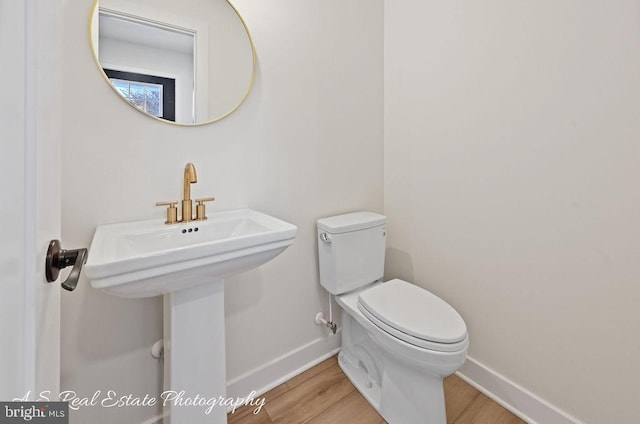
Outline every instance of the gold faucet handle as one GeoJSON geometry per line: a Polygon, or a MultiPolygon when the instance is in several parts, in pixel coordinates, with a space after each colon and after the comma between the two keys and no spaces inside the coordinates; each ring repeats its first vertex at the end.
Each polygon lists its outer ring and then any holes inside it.
{"type": "Polygon", "coordinates": [[[167,206],[166,215],[166,219],[165,224],[174,224],[178,222],[177,217],[177,206],[178,201],[167,201],[163,202],[156,202],[156,206],[167,206]]]}
{"type": "Polygon", "coordinates": [[[208,197],[206,198],[197,198],[195,199],[196,203],[196,220],[207,220],[204,202],[216,201],[214,197],[208,197]]]}

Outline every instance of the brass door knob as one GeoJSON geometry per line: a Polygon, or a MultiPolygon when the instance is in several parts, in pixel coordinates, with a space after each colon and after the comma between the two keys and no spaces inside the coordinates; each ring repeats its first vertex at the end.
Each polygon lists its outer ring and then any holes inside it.
{"type": "Polygon", "coordinates": [[[195,220],[205,220],[207,219],[206,214],[205,207],[204,203],[207,202],[213,201],[216,199],[213,197],[208,197],[206,198],[197,198],[195,199],[196,203],[196,216],[195,220]]]}
{"type": "Polygon", "coordinates": [[[177,217],[177,206],[178,201],[168,201],[164,202],[157,202],[155,206],[167,206],[166,215],[166,219],[165,224],[174,224],[178,222],[177,217]]]}

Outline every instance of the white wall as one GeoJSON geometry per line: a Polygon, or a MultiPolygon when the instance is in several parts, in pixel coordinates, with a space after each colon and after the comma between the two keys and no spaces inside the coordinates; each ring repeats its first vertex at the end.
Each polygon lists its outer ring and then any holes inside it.
{"type": "Polygon", "coordinates": [[[385,212],[389,218],[389,276],[408,278],[440,295],[461,312],[471,333],[470,356],[586,423],[635,423],[640,413],[638,402],[640,303],[640,193],[637,183],[640,179],[640,10],[636,1],[484,1],[431,2],[386,0],[385,11],[385,212]]]}
{"type": "MultiPolygon", "coordinates": [[[[317,311],[326,308],[326,295],[318,283],[315,243],[315,222],[318,217],[360,209],[382,211],[383,161],[383,28],[382,1],[358,0],[350,2],[303,0],[279,0],[265,3],[242,0],[234,2],[246,20],[254,38],[259,62],[255,86],[245,104],[231,116],[210,126],[187,128],[160,123],[134,111],[114,95],[97,70],[86,35],[91,0],[68,0],[64,6],[63,117],[63,239],[71,246],[89,245],[96,224],[161,217],[164,210],[153,206],[156,201],[179,198],[184,163],[195,162],[199,181],[192,189],[192,195],[214,195],[217,199],[209,211],[249,206],[299,225],[296,243],[268,265],[229,279],[226,290],[228,381],[325,335],[312,321],[317,311]]],[[[161,365],[150,357],[150,345],[161,337],[161,299],[130,300],[111,297],[91,288],[84,278],[75,292],[62,298],[62,389],[75,390],[84,395],[109,388],[125,394],[159,393],[161,383],[161,365]]],[[[71,423],[138,423],[157,412],[140,408],[95,408],[72,414],[71,423]]]]}

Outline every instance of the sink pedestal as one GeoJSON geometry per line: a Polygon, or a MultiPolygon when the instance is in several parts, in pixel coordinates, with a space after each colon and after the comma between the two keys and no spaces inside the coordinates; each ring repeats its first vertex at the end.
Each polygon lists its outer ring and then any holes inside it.
{"type": "Polygon", "coordinates": [[[218,405],[226,393],[224,291],[224,279],[216,279],[210,282],[164,295],[164,396],[172,396],[173,401],[167,400],[165,407],[165,415],[164,424],[226,424],[226,407],[218,405]],[[214,407],[209,406],[213,401],[217,402],[214,407]],[[212,409],[207,415],[207,409],[212,409]]]}

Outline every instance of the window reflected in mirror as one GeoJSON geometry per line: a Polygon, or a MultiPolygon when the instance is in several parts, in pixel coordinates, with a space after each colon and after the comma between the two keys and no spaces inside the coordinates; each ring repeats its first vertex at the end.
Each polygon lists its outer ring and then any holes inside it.
{"type": "Polygon", "coordinates": [[[142,111],[156,117],[171,121],[175,121],[175,79],[161,77],[130,72],[125,72],[109,69],[103,69],[105,73],[109,78],[113,86],[128,102],[142,111]]]}

